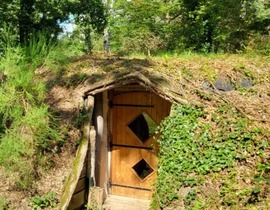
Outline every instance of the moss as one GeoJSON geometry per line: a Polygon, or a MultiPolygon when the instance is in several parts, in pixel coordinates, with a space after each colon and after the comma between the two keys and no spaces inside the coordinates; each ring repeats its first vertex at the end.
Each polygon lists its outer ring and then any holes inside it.
{"type": "Polygon", "coordinates": [[[84,134],[84,136],[81,141],[81,142],[77,151],[77,155],[74,161],[72,169],[70,174],[69,177],[64,185],[63,192],[63,193],[60,200],[59,209],[64,209],[67,207],[75,189],[81,173],[85,159],[87,151],[88,145],[88,140],[86,136],[84,134]],[[83,148],[87,147],[86,148],[86,149],[83,148]]]}

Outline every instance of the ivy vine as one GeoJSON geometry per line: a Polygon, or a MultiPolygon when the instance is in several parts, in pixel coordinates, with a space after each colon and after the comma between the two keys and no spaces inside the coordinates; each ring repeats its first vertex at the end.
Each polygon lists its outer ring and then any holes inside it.
{"type": "MultiPolygon", "coordinates": [[[[173,114],[165,119],[158,128],[157,132],[162,134],[157,140],[159,144],[159,154],[158,177],[155,187],[155,191],[153,196],[152,205],[152,209],[163,208],[168,205],[173,201],[179,199],[179,189],[187,187],[195,188],[203,183],[208,173],[217,173],[227,168],[231,168],[235,166],[237,161],[245,160],[249,155],[259,154],[263,155],[263,151],[269,144],[264,141],[256,142],[254,138],[264,132],[259,129],[248,130],[248,121],[240,116],[237,111],[225,104],[217,108],[217,111],[211,114],[205,112],[202,108],[189,105],[173,105],[173,114]]],[[[196,200],[196,193],[192,193],[192,199],[184,198],[186,208],[193,205],[192,202],[196,200]]]]}

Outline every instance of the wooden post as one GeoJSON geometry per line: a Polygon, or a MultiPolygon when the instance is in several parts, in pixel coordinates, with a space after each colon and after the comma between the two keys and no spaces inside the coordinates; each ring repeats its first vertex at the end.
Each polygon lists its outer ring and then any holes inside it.
{"type": "Polygon", "coordinates": [[[95,127],[91,127],[90,133],[89,138],[90,136],[90,142],[89,140],[90,145],[88,155],[88,171],[89,187],[88,192],[87,205],[88,207],[93,206],[94,199],[93,198],[93,191],[95,184],[95,150],[96,132],[94,128],[95,127]]]}
{"type": "Polygon", "coordinates": [[[73,163],[72,169],[67,180],[67,181],[64,186],[64,190],[61,198],[60,201],[59,209],[64,210],[66,210],[68,207],[70,203],[72,197],[75,190],[82,171],[84,165],[85,159],[87,155],[88,145],[88,139],[84,137],[83,138],[81,142],[77,151],[76,157],[73,163]]]}
{"type": "MultiPolygon", "coordinates": [[[[58,209],[65,210],[69,207],[72,197],[74,193],[82,172],[89,148],[89,137],[91,133],[92,132],[92,136],[95,135],[95,131],[91,131],[90,130],[94,106],[94,96],[90,96],[84,101],[84,105],[88,113],[89,117],[89,121],[84,124],[83,129],[82,139],[76,154],[75,160],[74,160],[72,168],[68,178],[65,184],[64,183],[64,188],[63,193],[61,197],[59,207],[58,209]]],[[[94,138],[96,137],[91,137],[94,138]]]]}
{"type": "Polygon", "coordinates": [[[92,125],[90,131],[89,135],[90,139],[89,140],[89,144],[88,161],[88,167],[87,172],[89,180],[89,187],[95,186],[96,185],[95,176],[95,157],[96,139],[96,131],[92,125]]]}
{"type": "Polygon", "coordinates": [[[95,96],[95,112],[93,115],[94,124],[96,131],[96,149],[95,154],[96,152],[95,171],[96,186],[101,186],[100,183],[100,179],[101,173],[100,175],[101,159],[101,146],[104,129],[104,125],[103,106],[103,93],[100,93],[95,96]]]}
{"type": "Polygon", "coordinates": [[[89,95],[84,101],[84,105],[87,111],[89,118],[89,122],[86,122],[85,126],[88,126],[90,129],[90,127],[92,124],[92,119],[94,107],[94,101],[95,101],[94,97],[89,95]]]}

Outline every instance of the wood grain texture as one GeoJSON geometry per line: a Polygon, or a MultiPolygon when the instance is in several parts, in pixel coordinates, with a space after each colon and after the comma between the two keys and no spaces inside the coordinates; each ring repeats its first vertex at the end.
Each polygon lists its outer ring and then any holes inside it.
{"type": "MultiPolygon", "coordinates": [[[[59,204],[58,209],[64,210],[69,209],[73,209],[73,205],[74,199],[76,204],[74,204],[75,206],[84,203],[84,199],[81,198],[85,196],[80,196],[80,201],[78,198],[78,200],[73,198],[75,195],[78,196],[77,194],[74,194],[80,178],[86,175],[86,170],[85,161],[86,161],[89,144],[88,138],[90,130],[89,127],[90,127],[89,122],[84,124],[83,129],[83,136],[79,146],[77,150],[76,156],[74,160],[73,165],[67,180],[64,185],[63,193],[62,193],[59,204]]],[[[90,96],[89,95],[86,101],[85,100],[86,109],[87,109],[90,122],[92,118],[94,106],[94,97],[90,96]]],[[[82,191],[78,194],[85,194],[85,191],[82,191]]]]}
{"type": "Polygon", "coordinates": [[[154,148],[156,144],[155,140],[152,136],[144,142],[141,141],[128,126],[128,125],[142,113],[146,113],[158,124],[167,116],[169,115],[171,103],[153,93],[144,91],[136,92],[132,92],[124,93],[114,96],[113,100],[113,104],[145,105],[147,105],[146,107],[131,106],[113,106],[111,112],[112,122],[111,126],[112,136],[112,145],[118,145],[118,146],[111,146],[111,170],[112,194],[148,199],[151,197],[152,193],[151,191],[153,182],[156,180],[157,174],[157,155],[158,151],[153,149],[154,150],[135,148],[130,148],[133,147],[141,147],[154,148]],[[132,167],[142,159],[144,159],[151,167],[154,171],[144,179],[141,179],[132,167]],[[126,145],[131,147],[121,147],[120,145],[126,145]],[[122,187],[118,185],[131,186],[129,187],[122,187]],[[143,190],[138,188],[144,188],[150,190],[143,190]],[[154,105],[152,107],[147,106],[149,105],[154,105]]]}

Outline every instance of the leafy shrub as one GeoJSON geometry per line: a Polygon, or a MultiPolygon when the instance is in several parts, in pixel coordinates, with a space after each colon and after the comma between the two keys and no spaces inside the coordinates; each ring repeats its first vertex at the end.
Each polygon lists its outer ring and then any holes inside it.
{"type": "Polygon", "coordinates": [[[139,29],[134,29],[130,31],[124,36],[120,38],[120,42],[118,46],[116,46],[114,41],[112,39],[112,46],[117,50],[119,54],[128,55],[132,53],[143,53],[149,56],[153,53],[162,48],[162,46],[163,46],[161,37],[158,36],[153,33],[146,28],[137,28],[139,29]]]}
{"type": "MultiPolygon", "coordinates": [[[[261,129],[253,129],[249,130],[251,127],[246,119],[241,117],[234,108],[229,107],[227,104],[218,106],[216,113],[209,114],[211,121],[206,120],[206,114],[201,108],[197,108],[190,105],[174,105],[172,116],[167,117],[161,124],[158,130],[161,134],[158,141],[160,147],[159,154],[158,176],[152,203],[153,209],[162,208],[169,205],[175,200],[182,199],[187,209],[196,205],[203,206],[202,202],[197,200],[196,196],[200,191],[199,189],[207,178],[208,174],[217,174],[234,167],[239,162],[243,162],[249,157],[253,157],[259,154],[260,159],[265,158],[264,154],[268,144],[264,141],[255,141],[256,137],[265,135],[261,129]],[[187,187],[191,189],[185,198],[179,198],[179,189],[187,187]]],[[[244,205],[244,199],[240,200],[238,194],[244,192],[244,189],[239,189],[237,193],[234,187],[226,188],[226,194],[219,195],[221,200],[223,199],[223,205],[240,205],[244,205]]],[[[230,174],[223,179],[231,186],[233,185],[230,177],[235,177],[235,174],[230,174]]],[[[251,196],[251,193],[246,195],[251,196]]],[[[261,199],[254,199],[256,201],[261,199]]]]}
{"type": "Polygon", "coordinates": [[[270,33],[266,35],[256,34],[255,34],[251,37],[250,38],[249,42],[245,50],[246,50],[246,52],[250,54],[255,53],[261,54],[264,55],[269,55],[270,51],[270,33]]]}
{"type": "Polygon", "coordinates": [[[55,207],[57,203],[56,194],[55,192],[49,192],[41,196],[36,196],[31,199],[30,206],[33,208],[31,209],[38,210],[43,209],[47,207],[55,207]]]}
{"type": "Polygon", "coordinates": [[[120,51],[125,52],[123,53],[127,54],[131,52],[142,52],[150,56],[151,52],[154,52],[158,50],[162,44],[162,42],[161,38],[150,32],[146,30],[142,30],[139,32],[135,31],[135,33],[133,30],[133,36],[128,37],[124,37],[122,46],[120,51]]]}
{"type": "Polygon", "coordinates": [[[193,177],[188,175],[195,169],[196,171],[198,161],[197,157],[199,152],[196,144],[193,139],[197,125],[197,118],[202,116],[203,112],[192,107],[188,106],[184,106],[174,105],[174,115],[165,119],[158,130],[162,134],[158,140],[160,147],[158,177],[156,188],[156,201],[159,206],[163,207],[169,204],[173,200],[178,198],[178,189],[184,185],[198,185],[197,180],[193,177]]]}
{"type": "Polygon", "coordinates": [[[185,198],[184,201],[185,206],[189,206],[192,202],[193,201],[194,201],[196,196],[196,192],[193,188],[193,190],[191,190],[185,198]]]}

